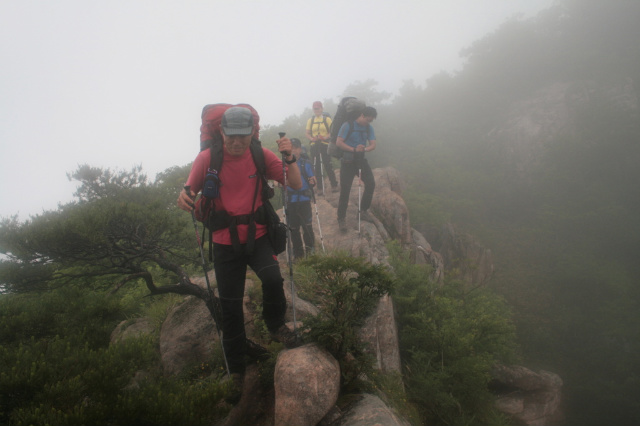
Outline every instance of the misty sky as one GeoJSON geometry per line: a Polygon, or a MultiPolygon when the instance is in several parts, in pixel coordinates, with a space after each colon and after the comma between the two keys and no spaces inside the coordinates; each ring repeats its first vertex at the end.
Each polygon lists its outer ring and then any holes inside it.
{"type": "Polygon", "coordinates": [[[258,109],[263,124],[279,124],[284,118],[303,112],[314,100],[337,99],[350,83],[372,79],[378,82],[377,90],[395,93],[407,79],[422,87],[429,77],[441,71],[454,72],[462,66],[459,52],[513,16],[530,17],[552,4],[554,0],[427,0],[363,1],[327,0],[312,2],[287,0],[253,1],[187,0],[181,1],[95,0],[2,0],[0,8],[0,218],[18,213],[21,220],[71,200],[75,185],[65,176],[82,164],[125,170],[140,163],[151,179],[170,166],[190,164],[199,150],[200,111],[207,103],[249,103],[258,109]]]}

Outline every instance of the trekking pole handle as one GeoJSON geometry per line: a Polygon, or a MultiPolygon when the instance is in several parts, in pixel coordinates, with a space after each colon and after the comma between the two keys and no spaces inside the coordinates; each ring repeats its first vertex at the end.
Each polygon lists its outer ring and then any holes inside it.
{"type": "MultiPolygon", "coordinates": [[[[284,168],[285,159],[287,155],[283,152],[281,152],[283,161],[283,166],[284,168]]],[[[286,135],[286,132],[278,132],[279,137],[282,138],[286,135]]]]}
{"type": "MultiPolygon", "coordinates": [[[[191,197],[191,187],[189,185],[185,185],[184,188],[185,192],[189,198],[189,199],[194,200],[191,197]]],[[[195,205],[192,203],[190,203],[191,207],[195,208],[195,205]]]]}

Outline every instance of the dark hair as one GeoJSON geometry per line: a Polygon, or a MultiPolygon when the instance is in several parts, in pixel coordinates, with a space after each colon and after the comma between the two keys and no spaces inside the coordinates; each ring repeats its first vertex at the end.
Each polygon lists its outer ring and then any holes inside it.
{"type": "Polygon", "coordinates": [[[363,111],[362,115],[366,117],[370,117],[377,118],[377,110],[374,108],[370,106],[367,106],[363,111]]]}

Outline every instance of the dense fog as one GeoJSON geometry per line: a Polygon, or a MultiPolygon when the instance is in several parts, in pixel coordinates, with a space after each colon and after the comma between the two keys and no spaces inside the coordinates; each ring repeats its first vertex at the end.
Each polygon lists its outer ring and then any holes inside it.
{"type": "MultiPolygon", "coordinates": [[[[640,242],[640,117],[638,95],[640,76],[640,2],[561,0],[531,19],[511,19],[461,52],[466,60],[458,72],[436,74],[424,82],[407,81],[396,96],[379,89],[376,80],[355,81],[340,94],[327,94],[324,110],[334,115],[341,95],[358,96],[377,108],[376,131],[378,147],[369,157],[372,167],[392,166],[399,170],[406,184],[403,195],[410,209],[412,226],[432,237],[443,224],[452,223],[475,236],[494,253],[495,273],[488,286],[508,301],[518,332],[521,364],[558,373],[564,381],[564,425],[634,425],[639,423],[640,367],[636,357],[640,349],[640,289],[638,285],[640,242]]],[[[304,140],[304,126],[311,113],[310,107],[274,126],[263,126],[261,138],[265,146],[272,147],[279,131],[304,140]]],[[[5,220],[0,235],[8,237],[20,227],[15,221],[5,220]]],[[[181,163],[163,175],[168,180],[172,172],[188,170],[181,163]]],[[[2,279],[18,276],[20,271],[4,269],[2,279]]],[[[16,250],[5,243],[1,252],[16,250]]]]}
{"type": "MultiPolygon", "coordinates": [[[[378,107],[379,117],[374,123],[379,145],[369,160],[376,166],[395,166],[409,184],[403,195],[410,205],[412,225],[425,232],[450,221],[475,234],[493,251],[496,271],[490,286],[505,296],[513,307],[526,364],[556,372],[564,379],[566,424],[637,424],[640,410],[637,360],[640,324],[637,255],[640,251],[640,194],[637,184],[640,180],[640,117],[638,107],[638,83],[640,76],[639,26],[640,4],[630,2],[562,1],[530,20],[511,20],[463,51],[467,63],[459,73],[434,75],[423,85],[408,81],[397,98],[378,91],[373,80],[353,84],[343,94],[359,96],[378,107]]],[[[283,128],[301,128],[310,110],[283,123],[283,128]]],[[[335,113],[335,105],[329,103],[325,110],[335,113]]]]}

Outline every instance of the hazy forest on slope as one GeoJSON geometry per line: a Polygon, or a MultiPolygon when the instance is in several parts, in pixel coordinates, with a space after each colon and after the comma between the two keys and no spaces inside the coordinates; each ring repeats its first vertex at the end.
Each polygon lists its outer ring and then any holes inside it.
{"type": "Polygon", "coordinates": [[[568,424],[637,424],[640,420],[640,309],[639,262],[640,249],[640,117],[637,104],[640,79],[640,2],[564,1],[531,20],[509,22],[465,50],[466,67],[456,76],[441,75],[430,78],[425,89],[409,84],[388,108],[382,108],[376,127],[380,143],[376,163],[393,165],[402,171],[411,188],[405,195],[410,205],[413,227],[423,223],[435,224],[449,220],[466,228],[493,250],[496,273],[490,285],[506,296],[513,308],[526,364],[554,371],[563,376],[568,424]],[[504,124],[514,104],[558,83],[589,87],[588,95],[572,104],[570,125],[555,134],[539,135],[549,139],[529,148],[534,159],[522,167],[495,139],[495,130],[504,124]]]}
{"type": "MultiPolygon", "coordinates": [[[[496,272],[489,286],[506,297],[513,310],[525,366],[558,372],[564,381],[567,424],[598,425],[607,424],[630,425],[640,422],[640,365],[637,354],[640,349],[640,291],[638,285],[640,242],[640,116],[638,110],[638,82],[640,78],[640,3],[627,1],[564,0],[530,20],[511,20],[462,52],[468,60],[459,74],[432,76],[423,86],[409,81],[395,99],[376,91],[374,82],[356,83],[344,93],[359,96],[378,107],[379,117],[374,123],[379,143],[371,158],[373,167],[390,165],[400,170],[408,185],[404,196],[410,207],[413,226],[426,231],[450,221],[477,237],[493,251],[496,272]],[[517,105],[558,84],[574,88],[578,94],[570,105],[570,114],[558,131],[540,136],[545,140],[523,149],[525,156],[515,156],[513,148],[497,137],[517,105]]],[[[263,132],[263,141],[268,145],[282,128],[292,136],[302,136],[302,125],[311,114],[309,110],[263,132]]],[[[159,177],[161,182],[173,181],[180,187],[186,168],[177,168],[159,177]]],[[[189,227],[188,216],[177,219],[158,205],[158,218],[189,227]]],[[[106,317],[111,313],[110,306],[93,300],[92,308],[106,317]]],[[[4,233],[19,225],[10,221],[2,223],[4,233]]],[[[324,108],[334,114],[336,103],[328,100],[324,108]]],[[[4,269],[2,278],[15,274],[21,271],[4,269]]],[[[77,335],[88,336],[93,323],[77,335]]],[[[98,194],[86,193],[79,196],[89,200],[98,194]]],[[[127,408],[135,412],[135,403],[129,400],[127,408]]],[[[33,274],[47,273],[48,264],[33,274]]],[[[147,196],[144,187],[136,196],[147,196]]],[[[184,247],[194,245],[185,238],[184,247]]],[[[135,180],[120,185],[136,185],[135,180]]]]}
{"type": "MultiPolygon", "coordinates": [[[[557,372],[563,377],[567,424],[637,424],[640,420],[640,363],[636,360],[640,347],[640,262],[636,259],[640,251],[640,116],[638,105],[640,74],[640,2],[560,1],[531,20],[511,20],[463,51],[466,64],[457,75],[441,74],[429,78],[424,87],[408,81],[395,99],[375,90],[375,82],[361,82],[350,87],[344,94],[359,96],[376,105],[380,116],[374,123],[379,144],[371,161],[374,166],[395,166],[409,183],[404,195],[410,207],[412,225],[424,232],[449,220],[473,234],[493,250],[496,273],[489,286],[505,296],[513,307],[525,365],[557,372]],[[500,138],[501,130],[511,136],[507,124],[517,108],[535,119],[540,110],[526,111],[556,86],[565,87],[561,101],[568,109],[567,116],[534,123],[542,131],[524,147],[500,138]]],[[[285,128],[300,127],[310,113],[285,120],[285,128]]],[[[335,111],[335,105],[328,103],[327,111],[335,111]]]]}

